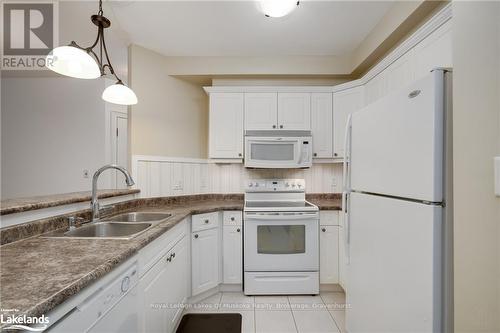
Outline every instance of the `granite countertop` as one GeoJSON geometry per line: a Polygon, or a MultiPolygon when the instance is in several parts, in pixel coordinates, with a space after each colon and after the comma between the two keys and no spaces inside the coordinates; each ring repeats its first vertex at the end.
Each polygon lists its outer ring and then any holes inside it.
{"type": "MultiPolygon", "coordinates": [[[[0,309],[18,309],[17,315],[37,316],[47,313],[92,283],[135,254],[142,248],[191,214],[196,214],[224,210],[243,210],[242,196],[204,196],[196,197],[188,202],[183,199],[138,199],[123,203],[120,212],[133,211],[163,211],[173,214],[170,218],[154,226],[145,232],[130,240],[108,239],[80,239],[31,237],[0,246],[0,259],[2,266],[0,272],[0,309]]],[[[318,197],[307,199],[326,210],[340,209],[340,200],[336,198],[318,197]]]]}
{"type": "MultiPolygon", "coordinates": [[[[74,192],[70,193],[41,196],[7,199],[0,201],[0,215],[4,215],[8,214],[17,213],[33,210],[47,208],[74,203],[90,201],[91,199],[91,191],[85,191],[83,192],[74,192]]],[[[127,195],[139,193],[139,189],[105,189],[101,190],[98,190],[98,197],[102,199],[111,197],[127,195]]]]}

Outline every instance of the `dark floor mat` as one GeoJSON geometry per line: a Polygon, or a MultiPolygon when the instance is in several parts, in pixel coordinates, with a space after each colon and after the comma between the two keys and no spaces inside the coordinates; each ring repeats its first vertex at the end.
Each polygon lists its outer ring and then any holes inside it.
{"type": "Polygon", "coordinates": [[[202,314],[187,314],[183,316],[176,333],[241,333],[242,319],[242,315],[238,313],[229,313],[219,314],[204,313],[202,314]]]}

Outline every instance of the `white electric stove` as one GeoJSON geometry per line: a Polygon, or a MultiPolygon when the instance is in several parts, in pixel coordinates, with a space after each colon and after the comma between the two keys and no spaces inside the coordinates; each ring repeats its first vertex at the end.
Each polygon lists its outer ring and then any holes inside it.
{"type": "Polygon", "coordinates": [[[273,179],[271,180],[253,180],[248,183],[245,192],[244,223],[244,291],[246,295],[266,295],[319,294],[319,211],[317,206],[305,200],[305,181],[301,179],[273,179]]]}

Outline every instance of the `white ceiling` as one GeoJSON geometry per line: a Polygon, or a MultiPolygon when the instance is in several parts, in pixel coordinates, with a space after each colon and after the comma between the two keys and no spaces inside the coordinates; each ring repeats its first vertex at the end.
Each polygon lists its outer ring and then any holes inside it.
{"type": "Polygon", "coordinates": [[[393,3],[374,1],[302,1],[297,9],[285,18],[267,18],[258,9],[256,1],[130,1],[128,2],[108,2],[116,23],[127,33],[131,42],[170,56],[269,56],[292,55],[345,55],[353,51],[376,25],[393,3]]]}

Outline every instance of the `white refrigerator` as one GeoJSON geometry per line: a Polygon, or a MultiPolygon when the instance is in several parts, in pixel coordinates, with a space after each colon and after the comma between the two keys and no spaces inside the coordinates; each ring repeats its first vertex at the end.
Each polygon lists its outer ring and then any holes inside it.
{"type": "Polygon", "coordinates": [[[346,328],[349,333],[366,332],[444,332],[448,319],[445,306],[451,298],[450,252],[451,214],[451,139],[451,71],[437,68],[427,76],[352,114],[347,124],[344,199],[347,268],[346,313],[346,328]]]}

